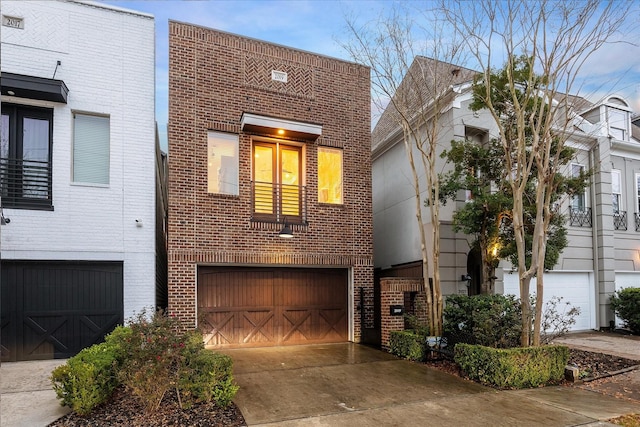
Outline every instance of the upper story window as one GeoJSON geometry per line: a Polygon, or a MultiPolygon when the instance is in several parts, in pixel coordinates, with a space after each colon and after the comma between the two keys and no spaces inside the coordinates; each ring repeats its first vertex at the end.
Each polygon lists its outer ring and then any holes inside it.
{"type": "Polygon", "coordinates": [[[330,204],[343,204],[343,151],[340,149],[324,147],[318,147],[318,202],[330,204]]]}
{"type": "Polygon", "coordinates": [[[9,104],[3,104],[0,125],[0,188],[3,207],[12,208],[37,209],[52,209],[52,172],[51,158],[53,126],[53,110],[49,109],[9,104]]]}
{"type": "Polygon", "coordinates": [[[623,210],[622,203],[622,193],[621,170],[612,170],[611,173],[612,197],[612,208],[614,213],[619,212],[623,210]]]}
{"type": "Polygon", "coordinates": [[[622,186],[621,171],[613,169],[611,172],[612,198],[613,221],[615,230],[627,230],[627,212],[623,210],[622,186]]]}
{"type": "Polygon", "coordinates": [[[282,222],[286,216],[287,221],[294,223],[301,223],[305,221],[305,209],[306,199],[304,189],[302,185],[303,175],[303,147],[289,144],[279,141],[269,141],[255,140],[253,146],[253,219],[260,220],[282,222]]]}
{"type": "Polygon", "coordinates": [[[73,161],[72,176],[73,183],[109,185],[110,158],[110,118],[105,116],[74,113],[73,161]]]}
{"type": "Polygon", "coordinates": [[[238,135],[210,131],[208,135],[208,155],[207,159],[208,163],[207,167],[208,173],[208,192],[218,194],[239,195],[238,177],[239,169],[239,140],[238,135]]]}
{"type": "MultiPolygon", "coordinates": [[[[592,227],[592,221],[591,210],[587,205],[586,188],[583,193],[576,194],[572,196],[570,206],[570,225],[584,227],[592,227]]],[[[578,177],[585,172],[585,166],[578,164],[571,164],[571,171],[572,177],[578,177]]]]}
{"type": "Polygon", "coordinates": [[[622,110],[610,107],[608,107],[607,110],[608,115],[609,133],[612,137],[619,140],[628,141],[629,139],[629,128],[630,116],[629,112],[622,110]]]}

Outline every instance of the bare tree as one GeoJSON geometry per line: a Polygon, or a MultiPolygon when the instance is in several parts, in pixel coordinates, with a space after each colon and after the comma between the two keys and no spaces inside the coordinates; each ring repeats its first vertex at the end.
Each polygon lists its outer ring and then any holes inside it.
{"type": "Polygon", "coordinates": [[[351,38],[343,46],[355,61],[369,66],[371,71],[373,98],[379,111],[385,111],[378,124],[401,129],[401,136],[411,170],[412,182],[415,198],[415,216],[419,230],[424,281],[430,333],[437,336],[442,335],[442,320],[443,300],[440,283],[439,260],[440,251],[439,206],[439,185],[436,164],[440,151],[438,147],[441,125],[440,121],[442,109],[451,100],[453,84],[472,80],[474,73],[455,65],[461,52],[462,42],[455,40],[455,34],[445,29],[445,22],[438,22],[437,14],[426,11],[410,10],[397,5],[392,11],[375,21],[360,25],[353,19],[347,19],[347,25],[351,38]],[[426,205],[431,225],[425,225],[423,214],[426,205]]]}
{"type": "Polygon", "coordinates": [[[458,36],[466,41],[466,47],[475,58],[481,74],[482,101],[495,120],[499,130],[507,170],[512,171],[507,178],[513,193],[512,219],[516,244],[523,316],[522,346],[539,345],[543,291],[543,278],[547,231],[552,217],[551,202],[555,183],[553,179],[561,164],[558,158],[567,140],[571,137],[572,121],[571,95],[578,95],[577,81],[585,61],[597,50],[610,41],[625,23],[628,8],[613,1],[486,0],[470,2],[462,0],[442,0],[441,12],[456,29],[458,36]],[[536,188],[535,197],[536,207],[532,249],[529,266],[525,260],[525,239],[523,197],[531,179],[535,180],[536,188]],[[535,313],[532,312],[529,296],[530,280],[537,276],[535,313]],[[499,86],[507,89],[496,98],[495,88],[499,86]],[[504,67],[504,72],[495,72],[495,66],[504,67]],[[498,82],[499,77],[507,80],[498,82]],[[532,335],[530,324],[534,325],[532,335]]]}

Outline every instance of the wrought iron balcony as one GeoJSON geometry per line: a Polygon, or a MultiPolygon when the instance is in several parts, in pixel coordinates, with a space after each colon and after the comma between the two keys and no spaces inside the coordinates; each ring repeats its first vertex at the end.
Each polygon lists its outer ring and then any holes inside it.
{"type": "Polygon", "coordinates": [[[570,226],[587,227],[592,227],[592,221],[591,208],[581,208],[583,209],[570,208],[570,226]]]}
{"type": "Polygon", "coordinates": [[[635,229],[638,233],[640,230],[640,213],[636,213],[634,214],[635,218],[635,229]]]}
{"type": "Polygon", "coordinates": [[[627,212],[625,211],[614,211],[613,217],[614,227],[617,230],[626,230],[628,229],[627,220],[627,212]]]}
{"type": "Polygon", "coordinates": [[[41,209],[51,208],[52,204],[52,169],[50,163],[45,161],[31,161],[16,159],[0,158],[0,194],[2,198],[2,206],[8,208],[41,209]]]}
{"type": "Polygon", "coordinates": [[[306,187],[302,186],[261,182],[252,182],[252,220],[256,221],[275,222],[283,222],[285,216],[289,223],[294,223],[305,224],[307,221],[307,202],[306,187]]]}

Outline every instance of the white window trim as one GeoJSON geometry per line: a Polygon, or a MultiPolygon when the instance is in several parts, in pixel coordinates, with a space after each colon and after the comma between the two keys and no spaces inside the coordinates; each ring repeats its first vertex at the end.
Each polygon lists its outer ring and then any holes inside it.
{"type": "Polygon", "coordinates": [[[622,177],[621,170],[615,169],[611,169],[611,181],[612,195],[617,194],[619,197],[619,203],[618,210],[621,212],[625,210],[624,208],[623,187],[622,177]],[[619,190],[618,192],[614,192],[614,176],[617,176],[619,190]]]}
{"type": "MultiPolygon", "coordinates": [[[[590,208],[590,206],[587,188],[586,187],[583,194],[584,200],[584,207],[585,211],[590,208]]],[[[584,164],[578,163],[571,163],[570,167],[570,171],[571,177],[576,177],[573,174],[574,165],[580,167],[582,171],[586,171],[586,167],[584,164]]],[[[573,208],[573,199],[571,198],[569,202],[570,202],[570,208],[573,208]]]]}

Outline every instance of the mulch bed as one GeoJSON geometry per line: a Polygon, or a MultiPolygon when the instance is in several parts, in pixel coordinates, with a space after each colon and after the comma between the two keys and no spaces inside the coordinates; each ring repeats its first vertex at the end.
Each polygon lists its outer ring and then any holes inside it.
{"type": "MultiPolygon", "coordinates": [[[[146,413],[143,407],[135,398],[123,388],[119,388],[114,394],[111,400],[97,409],[86,418],[73,413],[68,414],[48,426],[55,427],[81,427],[124,426],[140,427],[145,426],[191,426],[195,427],[206,426],[246,426],[246,422],[240,411],[233,403],[226,408],[219,408],[213,403],[197,404],[188,409],[180,410],[175,392],[169,393],[165,397],[159,409],[151,413],[146,413]]],[[[600,377],[622,369],[640,364],[640,361],[627,359],[603,354],[571,349],[569,363],[578,367],[580,371],[588,373],[589,377],[600,377]]],[[[457,376],[462,376],[458,367],[453,361],[442,359],[426,362],[431,366],[435,368],[457,376]]]]}
{"type": "Polygon", "coordinates": [[[129,393],[123,388],[119,388],[108,402],[95,410],[88,416],[84,417],[71,413],[48,425],[54,427],[77,427],[122,426],[140,427],[145,426],[188,426],[197,427],[220,426],[246,426],[246,422],[239,409],[232,403],[226,408],[220,408],[213,403],[194,404],[190,409],[180,410],[175,392],[167,393],[158,410],[151,412],[145,412],[143,407],[134,396],[129,393]]]}

